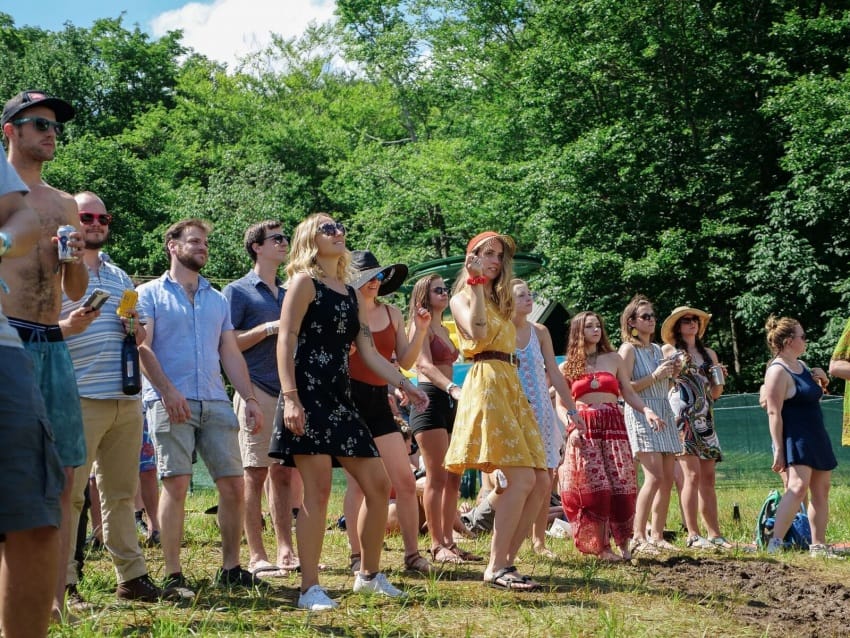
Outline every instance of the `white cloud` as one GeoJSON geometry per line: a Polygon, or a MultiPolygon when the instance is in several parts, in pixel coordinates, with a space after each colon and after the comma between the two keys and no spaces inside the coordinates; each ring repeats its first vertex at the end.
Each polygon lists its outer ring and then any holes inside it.
{"type": "Polygon", "coordinates": [[[212,2],[190,2],[180,8],[162,13],[151,21],[152,34],[157,38],[169,31],[181,29],[184,35],[181,43],[214,60],[227,63],[229,69],[233,69],[240,57],[259,50],[270,43],[270,34],[275,33],[287,38],[302,34],[310,22],[321,24],[332,19],[336,0],[216,0],[212,2]]]}

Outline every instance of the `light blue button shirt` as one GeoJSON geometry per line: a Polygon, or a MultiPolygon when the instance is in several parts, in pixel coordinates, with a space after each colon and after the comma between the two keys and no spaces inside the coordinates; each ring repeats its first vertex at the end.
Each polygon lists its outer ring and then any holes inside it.
{"type": "MultiPolygon", "coordinates": [[[[186,399],[202,401],[220,400],[229,401],[222,378],[219,351],[221,337],[224,332],[233,329],[227,299],[204,278],[199,276],[199,287],[195,294],[193,303],[180,285],[167,272],[158,279],[138,286],[138,312],[153,323],[153,339],[152,348],[163,371],[176,388],[186,399]]],[[[143,383],[143,398],[146,402],[161,399],[157,391],[145,377],[143,383]]]]}

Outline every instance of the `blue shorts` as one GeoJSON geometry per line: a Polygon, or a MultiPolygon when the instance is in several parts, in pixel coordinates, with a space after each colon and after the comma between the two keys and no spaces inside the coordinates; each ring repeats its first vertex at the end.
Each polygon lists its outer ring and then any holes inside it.
{"type": "Polygon", "coordinates": [[[48,526],[58,527],[61,516],[59,498],[64,486],[64,471],[57,451],[41,394],[34,381],[32,360],[24,349],[12,347],[0,347],[0,460],[0,477],[3,487],[0,491],[0,534],[48,526]]]}
{"type": "Polygon", "coordinates": [[[66,343],[62,340],[55,340],[51,337],[59,327],[10,319],[10,324],[17,328],[25,348],[32,358],[35,381],[40,388],[55,438],[56,447],[64,467],[79,467],[86,463],[87,457],[80,400],[72,361],[66,343]]]}
{"type": "Polygon", "coordinates": [[[238,438],[238,421],[229,401],[202,401],[188,400],[191,415],[189,421],[173,425],[161,400],[150,403],[145,413],[154,442],[160,479],[191,474],[193,453],[196,449],[203,460],[213,481],[226,477],[243,476],[243,470],[238,438]]]}

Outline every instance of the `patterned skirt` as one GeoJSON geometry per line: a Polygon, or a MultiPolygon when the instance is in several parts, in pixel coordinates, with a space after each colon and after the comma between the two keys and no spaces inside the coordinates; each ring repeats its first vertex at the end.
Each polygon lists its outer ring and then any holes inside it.
{"type": "Polygon", "coordinates": [[[607,404],[580,407],[579,412],[587,427],[587,434],[577,448],[567,444],[564,461],[559,469],[559,489],[565,514],[572,527],[576,548],[583,553],[597,555],[610,548],[610,537],[619,545],[624,545],[631,538],[636,501],[637,489],[634,463],[622,413],[616,404],[607,404]]]}

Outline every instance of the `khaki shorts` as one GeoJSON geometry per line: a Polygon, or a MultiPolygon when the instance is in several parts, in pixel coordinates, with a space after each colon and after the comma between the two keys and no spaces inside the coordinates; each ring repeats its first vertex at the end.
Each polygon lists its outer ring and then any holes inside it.
{"type": "Polygon", "coordinates": [[[275,413],[277,398],[266,393],[256,385],[252,385],[253,392],[259,403],[263,416],[263,426],[260,431],[255,434],[250,433],[245,422],[245,402],[238,392],[234,392],[233,405],[239,424],[239,431],[238,436],[243,468],[266,468],[275,463],[280,463],[268,456],[273,430],[273,421],[275,413]]]}

